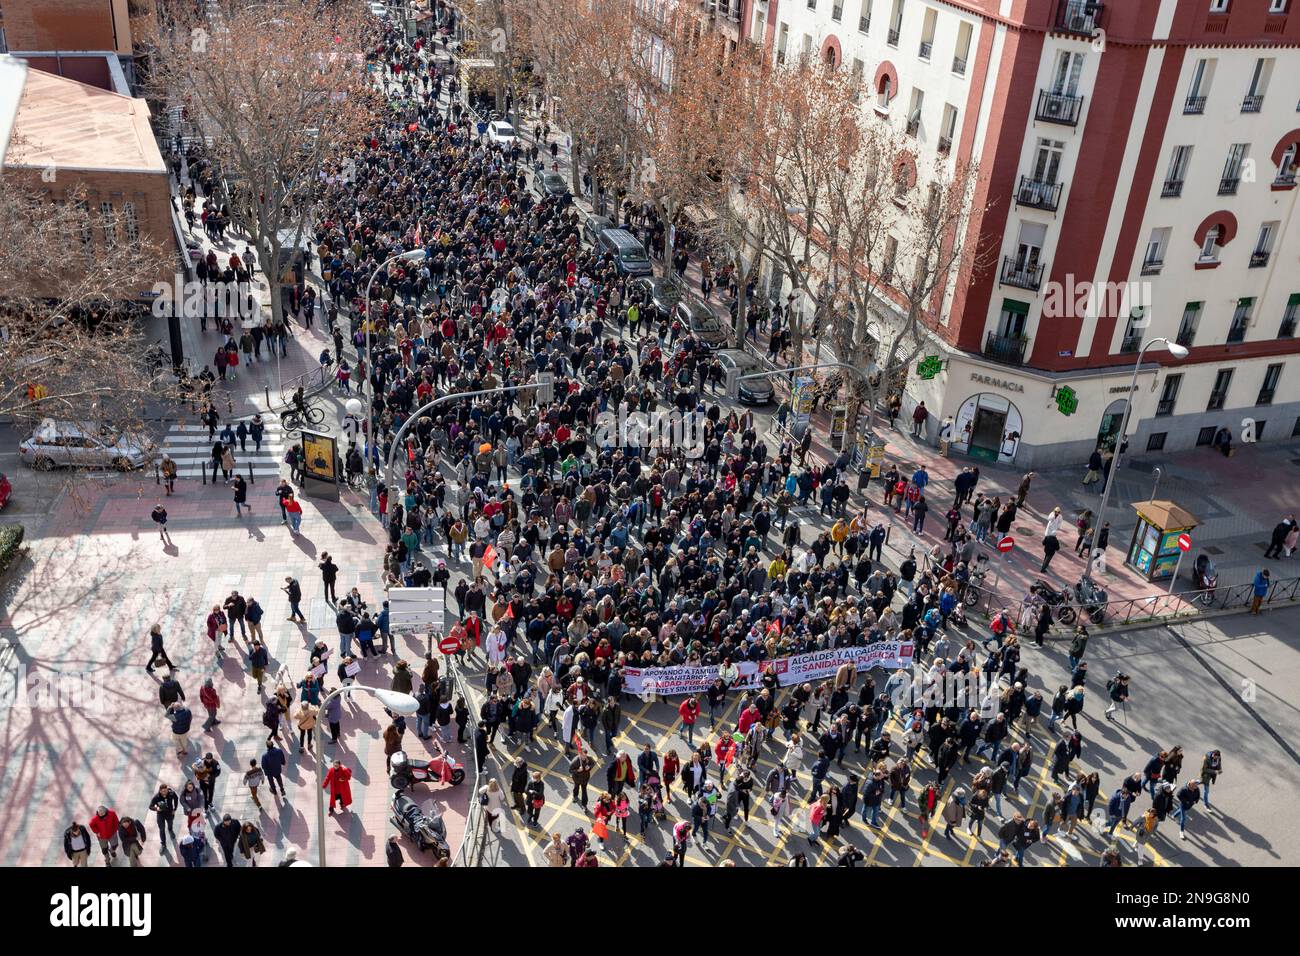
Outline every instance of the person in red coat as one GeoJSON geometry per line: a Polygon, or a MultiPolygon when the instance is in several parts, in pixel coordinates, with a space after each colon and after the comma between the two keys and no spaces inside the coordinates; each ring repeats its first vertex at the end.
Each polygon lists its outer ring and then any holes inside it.
{"type": "Polygon", "coordinates": [[[120,823],[119,818],[114,810],[101,805],[89,822],[88,827],[97,837],[105,859],[106,864],[117,855],[119,840],[118,832],[120,823]]]}
{"type": "Polygon", "coordinates": [[[742,735],[747,734],[752,725],[761,720],[761,712],[756,703],[751,703],[740,714],[738,720],[738,730],[742,735]]]}
{"type": "Polygon", "coordinates": [[[334,815],[334,807],[336,800],[345,809],[349,807],[352,801],[350,787],[351,771],[343,766],[341,761],[336,760],[326,775],[322,787],[329,790],[330,798],[329,814],[334,815]]]}

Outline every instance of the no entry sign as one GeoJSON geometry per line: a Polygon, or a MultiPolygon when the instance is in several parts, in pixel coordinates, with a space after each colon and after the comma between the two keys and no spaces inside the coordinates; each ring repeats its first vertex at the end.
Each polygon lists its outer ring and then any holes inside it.
{"type": "Polygon", "coordinates": [[[451,655],[457,653],[461,647],[460,641],[456,638],[451,636],[441,637],[438,643],[439,650],[446,655],[451,655]]]}
{"type": "Polygon", "coordinates": [[[1011,552],[1015,545],[1014,538],[1009,535],[1006,535],[999,539],[996,546],[999,551],[1003,553],[1011,552]]]}
{"type": "Polygon", "coordinates": [[[1182,552],[1186,552],[1190,550],[1192,546],[1192,540],[1189,534],[1184,533],[1179,535],[1177,542],[1179,548],[1182,552]]]}

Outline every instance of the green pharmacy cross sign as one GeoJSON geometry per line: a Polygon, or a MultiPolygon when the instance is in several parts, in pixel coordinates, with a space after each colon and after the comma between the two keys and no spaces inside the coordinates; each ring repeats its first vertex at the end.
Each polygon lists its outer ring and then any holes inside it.
{"type": "Polygon", "coordinates": [[[1077,394],[1070,386],[1063,386],[1057,390],[1055,398],[1058,409],[1062,414],[1068,416],[1073,414],[1078,408],[1078,399],[1077,394]]]}
{"type": "Polygon", "coordinates": [[[942,369],[942,362],[939,356],[932,355],[924,358],[918,365],[916,370],[919,377],[924,380],[930,380],[936,377],[942,369]]]}

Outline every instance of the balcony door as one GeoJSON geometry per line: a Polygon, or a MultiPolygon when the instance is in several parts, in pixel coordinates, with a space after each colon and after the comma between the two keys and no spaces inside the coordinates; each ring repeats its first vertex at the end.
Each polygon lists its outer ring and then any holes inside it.
{"type": "Polygon", "coordinates": [[[1058,52],[1051,92],[1056,95],[1077,96],[1079,81],[1084,62],[1084,54],[1080,52],[1072,52],[1063,50],[1058,52]]]}
{"type": "Polygon", "coordinates": [[[1039,182],[1054,185],[1058,181],[1064,146],[1063,142],[1046,139],[1039,139],[1033,179],[1039,182]]]}

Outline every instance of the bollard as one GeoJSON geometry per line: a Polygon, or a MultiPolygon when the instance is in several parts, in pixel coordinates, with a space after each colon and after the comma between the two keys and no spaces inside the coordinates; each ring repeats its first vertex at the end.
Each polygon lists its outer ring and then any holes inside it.
{"type": "Polygon", "coordinates": [[[248,468],[249,484],[255,484],[255,479],[253,473],[252,463],[251,460],[248,464],[248,468]]]}
{"type": "Polygon", "coordinates": [[[269,395],[269,386],[265,386],[264,389],[266,405],[269,411],[271,405],[269,395]]]}
{"type": "Polygon", "coordinates": [[[155,474],[155,484],[161,485],[160,470],[159,464],[155,462],[154,466],[155,474]]]}
{"type": "MultiPolygon", "coordinates": [[[[207,460],[201,462],[203,484],[206,485],[208,484],[207,470],[207,460]]],[[[215,479],[215,473],[214,475],[214,481],[215,479]]]]}

